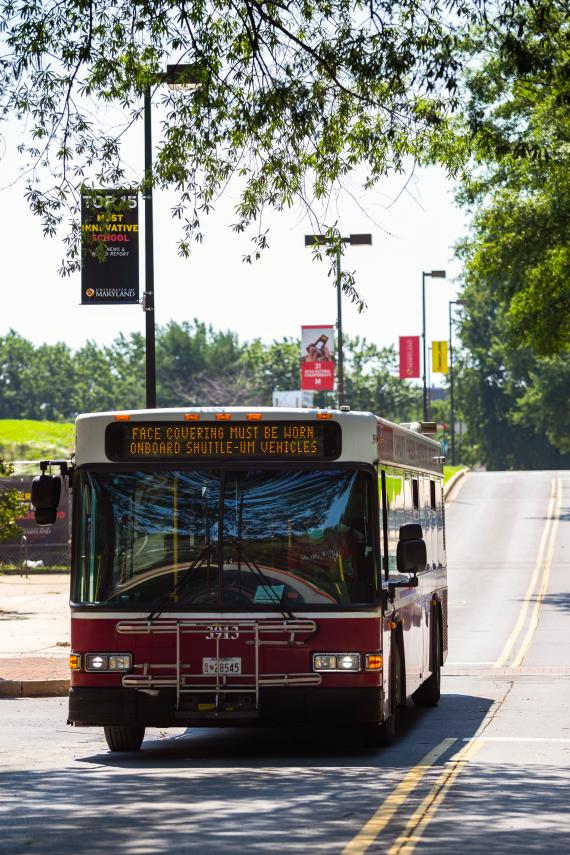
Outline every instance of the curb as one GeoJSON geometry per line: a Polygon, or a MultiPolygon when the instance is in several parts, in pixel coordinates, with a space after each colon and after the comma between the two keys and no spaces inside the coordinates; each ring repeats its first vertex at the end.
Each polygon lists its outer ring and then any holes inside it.
{"type": "Polygon", "coordinates": [[[0,681],[0,698],[19,698],[28,697],[32,698],[45,697],[67,697],[70,684],[70,679],[57,679],[55,680],[32,680],[26,681],[12,680],[0,681]]]}
{"type": "Polygon", "coordinates": [[[460,480],[461,481],[468,472],[468,469],[462,469],[453,475],[447,483],[444,488],[444,498],[448,499],[451,493],[460,480]]]}

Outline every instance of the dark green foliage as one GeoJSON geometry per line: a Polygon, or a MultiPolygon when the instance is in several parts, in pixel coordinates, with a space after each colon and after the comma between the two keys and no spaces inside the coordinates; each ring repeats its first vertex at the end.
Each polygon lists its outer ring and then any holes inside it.
{"type": "Polygon", "coordinates": [[[478,57],[467,74],[467,98],[460,125],[469,141],[474,167],[470,180],[462,185],[458,198],[473,214],[469,233],[456,250],[464,265],[462,276],[466,315],[459,332],[465,350],[458,365],[458,402],[468,429],[468,459],[494,469],[570,467],[570,320],[570,64],[570,33],[567,3],[560,0],[528,2],[517,3],[509,20],[498,20],[495,34],[472,29],[466,47],[478,57]]]}
{"type": "MultiPolygon", "coordinates": [[[[21,530],[15,523],[16,518],[20,515],[22,510],[20,500],[17,491],[4,485],[0,484],[0,542],[16,536],[20,534],[21,530]]],[[[0,457],[0,479],[8,478],[13,472],[13,467],[8,464],[0,457]]]]}
{"type": "Polygon", "coordinates": [[[459,417],[466,421],[468,430],[468,445],[461,457],[461,462],[481,463],[490,469],[546,469],[570,467],[570,432],[568,428],[568,413],[570,409],[570,354],[564,354],[554,357],[539,357],[527,349],[514,350],[508,343],[507,324],[500,302],[479,289],[476,283],[469,283],[462,296],[467,300],[467,311],[459,332],[466,350],[457,361],[456,384],[459,417]]]}
{"type": "Polygon", "coordinates": [[[459,249],[465,265],[464,277],[504,318],[503,332],[512,348],[528,347],[540,355],[551,356],[570,351],[570,143],[570,33],[567,3],[560,0],[536,3],[519,3],[516,13],[516,27],[502,25],[494,36],[473,34],[470,46],[480,59],[468,76],[468,101],[463,117],[463,127],[471,142],[475,169],[470,181],[463,185],[458,199],[474,211],[470,233],[459,249]]]}

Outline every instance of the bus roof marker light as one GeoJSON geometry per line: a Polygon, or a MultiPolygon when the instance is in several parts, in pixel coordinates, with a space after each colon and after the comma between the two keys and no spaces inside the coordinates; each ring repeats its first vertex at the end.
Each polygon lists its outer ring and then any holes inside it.
{"type": "Polygon", "coordinates": [[[215,415],[215,419],[219,421],[227,421],[231,419],[231,415],[227,413],[219,413],[215,415]]]}
{"type": "Polygon", "coordinates": [[[316,416],[317,419],[326,420],[331,420],[332,418],[332,413],[325,412],[323,413],[317,413],[316,416]]]}
{"type": "Polygon", "coordinates": [[[184,420],[187,421],[196,421],[200,419],[200,415],[196,413],[185,413],[184,416],[184,420]]]}
{"type": "Polygon", "coordinates": [[[129,421],[131,417],[127,414],[116,414],[115,416],[115,420],[118,421],[129,421]]]}
{"type": "Polygon", "coordinates": [[[260,413],[249,413],[245,416],[247,420],[256,421],[262,420],[262,414],[260,413]]]}

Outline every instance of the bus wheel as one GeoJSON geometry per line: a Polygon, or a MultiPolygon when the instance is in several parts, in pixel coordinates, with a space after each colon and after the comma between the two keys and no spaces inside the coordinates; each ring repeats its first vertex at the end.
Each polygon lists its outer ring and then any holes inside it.
{"type": "Polygon", "coordinates": [[[434,629],[432,641],[432,652],[434,668],[430,676],[416,691],[412,696],[414,703],[420,707],[432,707],[438,704],[440,697],[441,671],[441,638],[437,613],[434,613],[434,629]]]}
{"type": "Polygon", "coordinates": [[[139,751],[144,737],[145,731],[145,727],[115,726],[108,726],[103,729],[109,749],[112,751],[139,751]]]}
{"type": "Polygon", "coordinates": [[[399,722],[399,707],[401,703],[401,692],[402,688],[401,673],[401,663],[399,647],[396,642],[393,664],[392,679],[391,677],[392,697],[391,714],[382,722],[376,725],[371,725],[364,729],[363,736],[364,744],[373,747],[388,747],[393,743],[397,735],[399,722]]]}

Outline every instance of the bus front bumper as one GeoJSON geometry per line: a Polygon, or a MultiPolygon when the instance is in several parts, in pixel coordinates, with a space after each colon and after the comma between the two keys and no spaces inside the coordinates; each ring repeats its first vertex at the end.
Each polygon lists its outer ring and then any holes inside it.
{"type": "Polygon", "coordinates": [[[216,707],[214,701],[177,710],[175,690],[164,689],[153,695],[135,689],[113,688],[75,687],[70,689],[68,723],[77,726],[104,726],[115,725],[169,727],[186,725],[203,727],[266,724],[296,724],[315,723],[337,725],[376,724],[382,720],[382,693],[380,688],[334,688],[312,687],[265,688],[261,690],[259,710],[240,702],[225,702],[216,707]]]}

